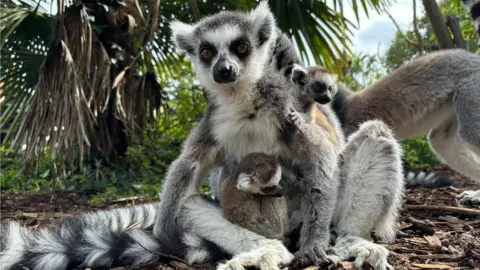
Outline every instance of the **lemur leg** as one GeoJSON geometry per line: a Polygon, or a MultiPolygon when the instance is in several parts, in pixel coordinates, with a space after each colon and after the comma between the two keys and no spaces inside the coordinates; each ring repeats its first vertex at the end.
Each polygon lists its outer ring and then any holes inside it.
{"type": "MultiPolygon", "coordinates": [[[[456,118],[452,116],[451,120],[446,122],[437,128],[430,131],[428,137],[432,150],[446,163],[456,171],[476,181],[480,182],[480,155],[478,155],[472,150],[472,146],[467,142],[464,139],[460,133],[458,123],[456,118]]],[[[465,191],[459,195],[459,198],[462,203],[471,202],[476,203],[480,203],[480,192],[476,191],[465,191]]]]}
{"type": "MultiPolygon", "coordinates": [[[[215,244],[229,254],[235,255],[232,259],[223,264],[219,265],[217,269],[244,269],[244,267],[255,266],[262,270],[279,269],[277,265],[290,263],[293,258],[293,256],[279,240],[268,239],[262,236],[240,227],[223,218],[220,208],[217,203],[203,195],[196,194],[190,196],[185,202],[180,211],[178,217],[177,222],[180,228],[184,229],[191,238],[193,236],[215,244]]],[[[195,250],[194,253],[186,254],[190,263],[196,262],[201,263],[205,259],[209,257],[206,252],[195,250]],[[195,262],[195,258],[201,259],[195,262]]],[[[184,243],[188,245],[190,244],[184,239],[184,243]]]]}
{"type": "Polygon", "coordinates": [[[296,257],[305,263],[310,260],[316,265],[330,264],[333,262],[326,256],[326,250],[329,244],[330,232],[330,225],[335,205],[338,184],[333,175],[337,165],[337,153],[333,144],[328,140],[324,130],[317,125],[306,123],[300,126],[300,131],[295,133],[292,139],[292,150],[296,156],[296,162],[303,174],[304,192],[301,196],[301,210],[303,217],[303,224],[300,233],[300,250],[296,253],[296,257]]]}
{"type": "Polygon", "coordinates": [[[338,236],[331,251],[336,255],[331,258],[335,260],[347,260],[355,257],[355,267],[360,268],[367,259],[375,269],[387,269],[391,268],[387,261],[388,250],[384,247],[367,240],[373,230],[383,241],[391,241],[395,238],[398,227],[398,217],[402,202],[402,197],[404,193],[404,186],[403,169],[401,160],[402,154],[401,148],[390,129],[381,121],[372,120],[364,123],[348,139],[347,144],[340,157],[340,165],[336,175],[340,180],[339,195],[332,223],[335,231],[338,236]]]}

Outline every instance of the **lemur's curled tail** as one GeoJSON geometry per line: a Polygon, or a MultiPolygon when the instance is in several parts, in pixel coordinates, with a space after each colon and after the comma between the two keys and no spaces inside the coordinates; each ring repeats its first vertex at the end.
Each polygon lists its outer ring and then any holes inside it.
{"type": "Polygon", "coordinates": [[[0,259],[0,263],[2,270],[21,269],[54,269],[59,270],[80,267],[107,267],[113,264],[129,265],[133,266],[147,262],[155,258],[160,246],[149,229],[153,226],[158,208],[158,203],[153,203],[112,210],[86,213],[76,217],[65,219],[55,226],[36,230],[31,230],[22,226],[16,222],[2,224],[2,233],[0,259]]]}
{"type": "Polygon", "coordinates": [[[438,188],[450,186],[455,186],[459,184],[453,179],[447,176],[443,175],[438,175],[432,172],[428,173],[422,171],[418,172],[408,171],[405,177],[405,187],[408,188],[420,187],[427,188],[438,188]]]}
{"type": "Polygon", "coordinates": [[[466,5],[470,12],[470,14],[473,20],[474,20],[478,35],[478,45],[479,49],[478,54],[480,54],[480,0],[462,0],[462,2],[466,5]]]}

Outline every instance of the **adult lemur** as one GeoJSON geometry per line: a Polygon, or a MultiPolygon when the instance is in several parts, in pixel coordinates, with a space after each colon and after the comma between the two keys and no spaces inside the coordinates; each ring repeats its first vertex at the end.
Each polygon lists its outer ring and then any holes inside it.
{"type": "MultiPolygon", "coordinates": [[[[394,129],[395,133],[401,140],[413,137],[429,131],[428,137],[432,150],[456,171],[480,182],[480,57],[466,51],[456,49],[438,51],[418,58],[406,64],[372,84],[364,90],[355,93],[342,84],[338,82],[338,91],[333,102],[333,107],[339,118],[347,135],[355,131],[360,123],[370,119],[381,119],[394,129]]],[[[463,200],[480,200],[480,191],[475,192],[466,192],[460,195],[463,200]]]]}
{"type": "MultiPolygon", "coordinates": [[[[273,16],[266,3],[262,2],[257,8],[248,13],[226,11],[207,17],[192,25],[176,22],[172,23],[173,36],[178,48],[186,51],[195,67],[198,79],[207,90],[209,105],[202,120],[191,132],[180,155],[170,166],[164,184],[160,203],[133,208],[83,215],[73,220],[66,220],[57,227],[33,232],[22,228],[15,223],[3,228],[0,262],[5,270],[26,267],[33,269],[64,269],[77,266],[90,267],[108,266],[115,263],[135,265],[153,259],[155,250],[184,257],[190,243],[182,238],[184,233],[216,246],[234,256],[219,269],[241,269],[245,266],[257,266],[262,269],[278,269],[278,265],[288,263],[294,258],[280,241],[269,239],[226,221],[216,203],[199,194],[199,187],[211,166],[221,166],[227,176],[235,164],[249,152],[263,152],[279,156],[283,172],[298,172],[303,178],[306,188],[295,195],[301,198],[302,225],[299,258],[310,258],[316,265],[331,261],[325,253],[329,241],[331,217],[336,209],[338,238],[336,246],[344,244],[356,248],[344,256],[355,257],[359,263],[367,260],[381,270],[386,267],[385,248],[364,240],[373,227],[351,226],[372,216],[379,217],[385,208],[381,206],[392,187],[389,170],[385,170],[384,164],[396,164],[395,151],[357,152],[369,156],[363,160],[380,160],[365,167],[359,162],[355,181],[375,182],[379,192],[371,193],[370,189],[354,186],[359,182],[342,181],[342,190],[359,198],[369,198],[367,206],[360,211],[346,197],[341,207],[335,208],[336,200],[336,177],[332,177],[336,167],[335,148],[322,134],[318,126],[305,123],[306,132],[285,132],[286,124],[281,121],[293,100],[290,87],[294,86],[285,75],[290,74],[292,63],[300,63],[290,42],[277,30],[273,16]],[[152,226],[152,217],[156,218],[153,230],[155,238],[146,230],[152,226]],[[370,179],[372,175],[379,178],[370,179]]],[[[369,149],[375,149],[372,145],[382,145],[385,141],[375,135],[369,149]]],[[[281,185],[288,186],[297,178],[283,177],[281,185]]],[[[362,131],[375,131],[376,125],[366,125],[362,131]]],[[[366,140],[373,136],[359,136],[366,140]]]]}
{"type": "MultiPolygon", "coordinates": [[[[368,119],[381,119],[390,125],[401,140],[429,132],[428,139],[433,150],[442,160],[458,172],[480,182],[480,58],[463,50],[444,50],[420,57],[392,72],[360,92],[353,92],[342,84],[338,84],[339,90],[335,98],[333,107],[340,119],[347,135],[355,131],[359,124],[368,119]]],[[[472,17],[475,21],[480,43],[480,0],[462,0],[469,9],[472,17]]],[[[466,191],[459,195],[462,202],[472,201],[480,204],[480,190],[478,191],[466,191]]]]}

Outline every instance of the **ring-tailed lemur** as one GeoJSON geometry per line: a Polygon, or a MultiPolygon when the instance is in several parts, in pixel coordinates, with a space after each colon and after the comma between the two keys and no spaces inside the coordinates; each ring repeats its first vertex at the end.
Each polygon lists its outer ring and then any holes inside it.
{"type": "MultiPolygon", "coordinates": [[[[401,141],[424,133],[429,132],[428,138],[432,150],[446,163],[458,172],[480,182],[480,57],[461,49],[453,49],[435,52],[419,57],[404,65],[374,83],[362,91],[354,92],[341,83],[337,83],[338,91],[334,98],[332,106],[340,120],[347,136],[355,131],[362,122],[372,119],[379,119],[391,126],[401,141]]],[[[461,201],[471,200],[480,202],[480,191],[467,191],[460,195],[461,201]]]]}
{"type": "MultiPolygon", "coordinates": [[[[338,90],[337,85],[337,75],[331,73],[323,67],[315,66],[304,68],[299,65],[295,64],[293,69],[292,80],[302,90],[297,92],[297,98],[300,102],[300,106],[310,119],[318,125],[332,129],[335,128],[337,137],[343,136],[343,132],[337,132],[342,129],[336,116],[331,116],[335,114],[332,110],[330,105],[325,104],[330,102],[336,94],[338,90]],[[325,121],[326,115],[329,121],[325,121]]],[[[455,180],[445,176],[432,173],[427,174],[423,172],[416,173],[412,172],[408,172],[406,176],[406,187],[410,188],[418,186],[434,188],[453,185],[455,180]]]]}
{"type": "MultiPolygon", "coordinates": [[[[228,222],[223,216],[218,204],[199,195],[199,186],[209,167],[220,164],[228,174],[234,164],[249,152],[258,151],[278,154],[282,165],[282,171],[288,172],[295,164],[303,175],[307,188],[298,194],[302,200],[303,223],[299,257],[308,256],[316,263],[327,261],[324,249],[329,235],[329,216],[334,209],[329,204],[336,199],[335,178],[328,179],[336,167],[332,163],[333,148],[317,125],[304,124],[306,132],[295,132],[291,138],[279,131],[282,127],[279,120],[285,112],[291,99],[288,77],[291,61],[285,55],[296,54],[282,36],[276,39],[277,32],[273,16],[266,3],[262,2],[258,7],[249,13],[233,12],[223,12],[207,17],[192,25],[177,22],[172,24],[177,45],[189,53],[200,81],[208,89],[209,105],[204,117],[196,128],[192,130],[179,157],[170,165],[164,185],[161,203],[88,215],[66,221],[60,226],[35,232],[23,229],[13,223],[3,231],[3,242],[0,262],[7,270],[25,266],[34,269],[64,269],[71,266],[95,267],[106,266],[116,263],[135,265],[152,259],[157,251],[184,256],[189,243],[182,241],[181,232],[185,230],[198,239],[211,243],[234,256],[218,269],[236,268],[240,269],[244,266],[257,266],[261,269],[278,269],[278,265],[290,262],[293,256],[279,241],[266,238],[228,222]],[[152,213],[156,219],[153,236],[142,228],[150,228],[152,213]],[[313,151],[320,148],[324,151],[313,151]]],[[[365,249],[357,249],[358,253],[350,253],[360,261],[368,260],[374,264],[386,264],[386,256],[378,256],[381,246],[357,243],[365,249]]],[[[353,223],[361,216],[375,213],[380,210],[372,206],[357,212],[351,204],[339,209],[353,223]]],[[[370,197],[374,202],[384,198],[371,196],[370,191],[351,186],[346,190],[359,190],[358,196],[370,197]]],[[[358,230],[369,228],[359,228],[351,232],[345,229],[339,237],[358,234],[358,230]]],[[[365,171],[366,176],[371,168],[381,175],[381,170],[374,166],[365,171]]],[[[282,179],[282,186],[286,182],[293,179],[282,179]]],[[[384,181],[389,181],[389,177],[380,177],[384,181]]]]}
{"type": "Polygon", "coordinates": [[[283,195],[284,191],[280,184],[282,174],[280,165],[274,156],[261,153],[252,153],[245,156],[236,167],[234,171],[222,184],[221,191],[220,203],[224,217],[231,222],[271,239],[275,239],[284,240],[284,235],[287,231],[288,220],[287,211],[287,203],[286,199],[283,195]]]}

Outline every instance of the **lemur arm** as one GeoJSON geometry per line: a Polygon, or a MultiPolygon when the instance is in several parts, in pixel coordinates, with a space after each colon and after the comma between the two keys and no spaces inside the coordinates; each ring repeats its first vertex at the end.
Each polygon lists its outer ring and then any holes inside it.
{"type": "Polygon", "coordinates": [[[163,243],[169,243],[174,240],[172,237],[177,234],[178,230],[176,222],[176,219],[179,208],[187,197],[192,194],[198,193],[201,184],[207,174],[212,167],[215,161],[214,159],[217,149],[214,138],[208,131],[208,121],[204,118],[197,127],[192,130],[185,143],[181,153],[171,164],[168,170],[162,189],[160,206],[154,230],[155,237],[163,243]]]}

